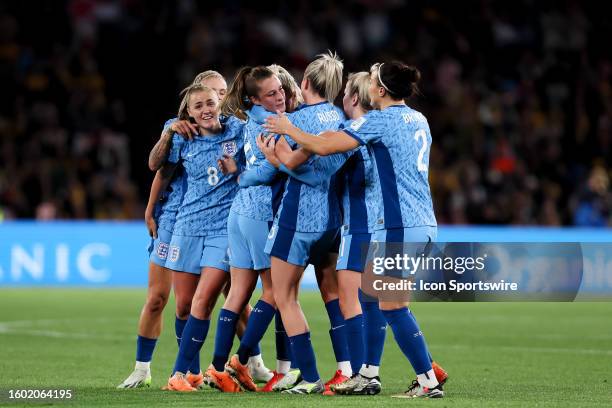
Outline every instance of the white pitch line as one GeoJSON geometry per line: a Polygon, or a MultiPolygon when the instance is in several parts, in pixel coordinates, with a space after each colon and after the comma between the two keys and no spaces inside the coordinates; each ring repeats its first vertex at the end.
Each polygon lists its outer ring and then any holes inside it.
{"type": "Polygon", "coordinates": [[[0,334],[14,334],[34,336],[57,338],[86,339],[120,340],[133,339],[134,336],[125,336],[77,332],[66,332],[54,330],[43,330],[30,327],[33,326],[45,326],[60,323],[73,323],[77,321],[97,322],[98,323],[132,320],[125,318],[95,318],[91,319],[81,318],[75,318],[73,319],[48,319],[26,320],[21,320],[0,322],[0,334]]]}

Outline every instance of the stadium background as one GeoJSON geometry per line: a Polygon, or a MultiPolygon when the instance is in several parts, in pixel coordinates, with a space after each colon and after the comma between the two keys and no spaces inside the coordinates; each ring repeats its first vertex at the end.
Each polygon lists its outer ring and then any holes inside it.
{"type": "MultiPolygon", "coordinates": [[[[153,390],[122,395],[111,388],[130,372],[138,313],[144,299],[147,235],[141,221],[152,176],[145,162],[165,120],[175,115],[179,92],[199,72],[212,67],[231,79],[240,65],[280,63],[300,80],[304,67],[316,54],[332,48],[345,60],[345,73],[367,69],[372,62],[396,57],[422,70],[421,95],[411,102],[428,117],[434,140],[430,162],[430,182],[442,234],[476,240],[566,240],[612,242],[611,135],[612,118],[611,59],[612,17],[595,1],[353,1],[237,2],[104,0],[1,2],[0,8],[0,388],[70,387],[77,390],[77,403],[89,405],[165,404],[202,405],[202,396],[172,396],[153,390]],[[108,285],[140,286],[136,289],[101,288],[108,285]],[[83,284],[94,289],[73,288],[83,284]],[[38,285],[44,288],[15,288],[38,285]]],[[[420,304],[414,306],[436,357],[452,372],[449,396],[456,406],[603,405],[612,402],[609,367],[612,362],[611,303],[573,304],[420,304]]],[[[312,326],[320,367],[327,373],[333,366],[322,304],[313,291],[302,298],[312,326]]],[[[390,336],[383,363],[385,394],[400,391],[412,375],[390,336]]],[[[165,329],[154,363],[154,386],[161,386],[174,356],[173,333],[165,329]]],[[[316,405],[393,404],[393,400],[315,400],[316,405]]],[[[280,403],[290,407],[290,400],[243,396],[249,405],[280,403]]],[[[210,403],[232,403],[227,397],[206,391],[210,403]]],[[[263,353],[273,357],[273,339],[267,335],[263,353]]],[[[206,362],[212,347],[211,336],[202,353],[206,362]]],[[[172,327],[172,306],[166,310],[166,327],[172,327]]]]}

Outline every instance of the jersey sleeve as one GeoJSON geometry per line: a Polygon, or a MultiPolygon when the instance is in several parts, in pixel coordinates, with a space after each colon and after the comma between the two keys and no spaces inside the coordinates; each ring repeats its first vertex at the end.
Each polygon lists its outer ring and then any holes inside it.
{"type": "Polygon", "coordinates": [[[351,122],[348,126],[344,126],[341,130],[358,141],[360,145],[365,145],[380,140],[383,134],[384,126],[381,126],[380,121],[376,120],[378,111],[372,111],[351,122]]]}
{"type": "Polygon", "coordinates": [[[167,161],[175,164],[179,162],[181,158],[181,153],[185,145],[185,141],[179,134],[175,133],[172,138],[171,146],[169,152],[167,161]]]}
{"type": "Polygon", "coordinates": [[[316,171],[324,178],[329,178],[337,172],[344,164],[353,153],[355,150],[348,152],[338,153],[326,156],[318,156],[313,164],[316,171]]]}
{"type": "Polygon", "coordinates": [[[278,171],[271,163],[266,160],[259,160],[255,162],[247,169],[240,174],[239,181],[239,185],[242,187],[247,187],[259,185],[268,185],[273,181],[278,171]]]}
{"type": "Polygon", "coordinates": [[[179,119],[176,118],[172,118],[168,120],[164,123],[163,129],[164,131],[175,122],[179,119]]]}
{"type": "Polygon", "coordinates": [[[349,151],[351,152],[340,153],[327,156],[317,156],[300,166],[294,170],[290,170],[283,163],[280,167],[279,170],[308,185],[313,187],[324,184],[329,179],[339,170],[353,153],[355,151],[349,151]]]}

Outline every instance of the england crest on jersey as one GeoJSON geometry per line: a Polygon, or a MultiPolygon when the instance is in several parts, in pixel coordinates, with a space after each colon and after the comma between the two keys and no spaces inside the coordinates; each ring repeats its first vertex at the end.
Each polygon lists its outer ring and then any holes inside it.
{"type": "Polygon", "coordinates": [[[224,142],[222,143],[222,147],[224,155],[226,155],[232,157],[236,155],[237,151],[237,146],[235,141],[230,141],[228,142],[224,142]]]}

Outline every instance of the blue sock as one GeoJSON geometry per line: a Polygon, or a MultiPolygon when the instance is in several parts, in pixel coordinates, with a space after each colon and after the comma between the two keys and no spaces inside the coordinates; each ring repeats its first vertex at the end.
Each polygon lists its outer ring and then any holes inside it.
{"type": "Polygon", "coordinates": [[[233,340],[236,332],[236,328],[239,317],[238,314],[226,309],[221,309],[219,314],[215,338],[215,344],[212,363],[217,371],[223,372],[233,344],[233,340]]]}
{"type": "Polygon", "coordinates": [[[289,337],[292,353],[301,372],[303,379],[309,382],[315,382],[321,380],[316,365],[316,359],[310,338],[310,331],[299,335],[289,337]]]}
{"type": "Polygon", "coordinates": [[[420,330],[416,321],[409,310],[405,307],[399,309],[382,311],[393,331],[395,339],[403,353],[409,360],[417,375],[425,373],[432,369],[428,351],[423,334],[420,330]]]}
{"type": "Polygon", "coordinates": [[[326,309],[328,314],[331,326],[330,335],[335,356],[337,362],[346,361],[350,361],[350,355],[348,349],[346,329],[346,325],[339,306],[339,299],[335,299],[325,304],[326,309]]]}
{"type": "MultiPolygon", "coordinates": [[[[188,320],[182,320],[175,316],[175,332],[178,346],[180,347],[182,335],[183,332],[188,320]]],[[[191,366],[189,367],[189,371],[193,373],[200,373],[200,363],[199,352],[194,359],[191,366]]]]}
{"type": "Polygon", "coordinates": [[[347,340],[350,357],[351,368],[353,373],[358,373],[363,363],[365,350],[364,339],[363,314],[359,314],[351,318],[345,320],[346,324],[346,328],[347,340]]]}
{"type": "Polygon", "coordinates": [[[364,320],[364,341],[365,345],[364,364],[369,365],[380,366],[381,359],[383,352],[386,335],[387,321],[379,307],[378,301],[367,301],[362,298],[361,301],[364,320]]]}
{"type": "Polygon", "coordinates": [[[147,338],[139,335],[137,338],[137,344],[136,361],[143,362],[151,362],[152,356],[157,340],[158,339],[147,338]]]}
{"type": "Polygon", "coordinates": [[[179,352],[176,359],[173,373],[179,372],[186,373],[188,370],[194,373],[198,373],[201,371],[191,371],[193,368],[193,362],[199,354],[207,335],[210,324],[210,320],[201,320],[196,318],[191,314],[183,331],[181,343],[179,348],[179,352]]]}
{"type": "Polygon", "coordinates": [[[257,356],[257,355],[261,354],[261,350],[260,345],[258,342],[249,352],[249,357],[257,356]]]}
{"type": "Polygon", "coordinates": [[[292,360],[291,357],[291,350],[288,337],[285,330],[280,313],[278,310],[275,315],[275,334],[276,352],[276,356],[277,360],[288,361],[292,360]]]}
{"type": "Polygon", "coordinates": [[[250,351],[257,346],[259,342],[263,337],[276,312],[275,308],[262,300],[259,300],[251,312],[244,335],[243,336],[238,351],[239,360],[241,364],[246,364],[250,355],[250,351]]]}
{"type": "Polygon", "coordinates": [[[182,320],[175,316],[175,331],[177,343],[180,348],[180,345],[183,331],[185,326],[187,322],[187,320],[182,320]]]}

